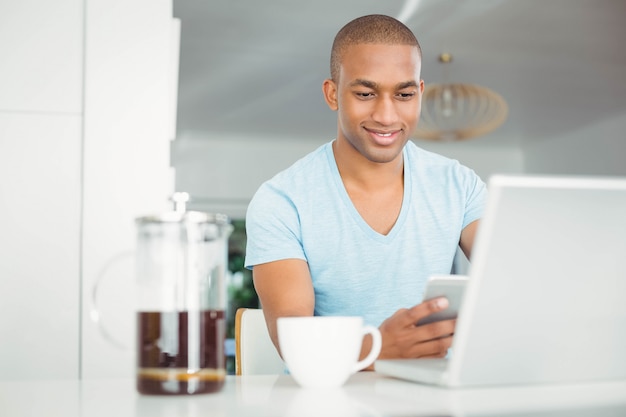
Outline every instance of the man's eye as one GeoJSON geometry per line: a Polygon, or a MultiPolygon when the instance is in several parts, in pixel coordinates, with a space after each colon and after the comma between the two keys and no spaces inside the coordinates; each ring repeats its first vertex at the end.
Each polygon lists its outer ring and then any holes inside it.
{"type": "Polygon", "coordinates": [[[370,92],[355,92],[356,96],[360,98],[366,99],[374,97],[374,94],[370,92]]]}
{"type": "Polygon", "coordinates": [[[411,92],[412,93],[399,93],[397,94],[398,98],[402,99],[403,100],[408,100],[415,96],[415,93],[411,92]]]}

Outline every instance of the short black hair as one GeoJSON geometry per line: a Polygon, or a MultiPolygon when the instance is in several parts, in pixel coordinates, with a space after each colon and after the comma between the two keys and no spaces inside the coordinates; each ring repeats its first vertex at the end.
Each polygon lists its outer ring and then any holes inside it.
{"type": "Polygon", "coordinates": [[[389,16],[377,14],[373,14],[360,17],[353,20],[348,23],[337,33],[332,46],[330,64],[330,74],[332,79],[337,83],[341,63],[344,53],[349,46],[360,44],[376,44],[407,45],[416,46],[421,59],[421,48],[417,39],[413,32],[404,24],[398,20],[389,16]]]}

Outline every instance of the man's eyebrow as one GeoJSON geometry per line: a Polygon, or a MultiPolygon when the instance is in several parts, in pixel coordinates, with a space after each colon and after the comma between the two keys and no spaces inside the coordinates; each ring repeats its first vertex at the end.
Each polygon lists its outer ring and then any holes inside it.
{"type": "Polygon", "coordinates": [[[361,86],[373,89],[376,89],[378,85],[375,82],[363,79],[357,79],[353,81],[350,84],[351,87],[361,86]]]}
{"type": "MultiPolygon", "coordinates": [[[[367,80],[363,79],[356,79],[350,83],[351,88],[352,87],[360,86],[373,89],[378,89],[378,84],[372,81],[367,80]]],[[[413,87],[417,87],[417,82],[413,80],[402,82],[396,85],[396,90],[400,90],[413,87]]]]}
{"type": "Polygon", "coordinates": [[[409,81],[408,81],[397,84],[397,89],[400,90],[412,87],[417,87],[417,82],[413,80],[409,81]]]}

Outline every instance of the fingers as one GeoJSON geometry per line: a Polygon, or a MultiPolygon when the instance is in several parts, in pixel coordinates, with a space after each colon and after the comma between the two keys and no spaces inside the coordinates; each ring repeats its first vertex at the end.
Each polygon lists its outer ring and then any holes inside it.
{"type": "Polygon", "coordinates": [[[416,327],[415,332],[420,334],[415,338],[419,341],[411,348],[411,354],[415,357],[440,357],[445,355],[452,344],[456,320],[446,320],[422,326],[416,327]]]}
{"type": "Polygon", "coordinates": [[[446,320],[420,326],[416,326],[412,325],[401,330],[391,331],[387,328],[381,328],[381,332],[383,336],[383,347],[381,351],[380,358],[408,358],[431,357],[442,357],[446,355],[448,349],[452,343],[456,322],[456,320],[446,320]]]}
{"type": "Polygon", "coordinates": [[[418,343],[414,345],[406,351],[404,357],[417,358],[425,358],[423,357],[438,358],[445,357],[452,344],[453,339],[453,335],[446,336],[418,343]]]}
{"type": "Polygon", "coordinates": [[[404,315],[402,324],[406,326],[413,325],[413,326],[421,319],[427,316],[432,314],[446,309],[449,305],[448,300],[444,297],[439,297],[431,300],[424,301],[424,302],[404,311],[407,313],[404,315]]]}
{"type": "Polygon", "coordinates": [[[379,358],[444,357],[452,343],[456,320],[444,320],[419,326],[415,325],[420,319],[447,308],[448,300],[442,297],[428,300],[411,308],[399,310],[381,324],[380,329],[383,339],[383,345],[379,358]]]}
{"type": "Polygon", "coordinates": [[[456,323],[456,319],[449,320],[444,320],[416,327],[416,333],[419,334],[418,338],[424,341],[437,339],[453,335],[455,329],[456,323]]]}

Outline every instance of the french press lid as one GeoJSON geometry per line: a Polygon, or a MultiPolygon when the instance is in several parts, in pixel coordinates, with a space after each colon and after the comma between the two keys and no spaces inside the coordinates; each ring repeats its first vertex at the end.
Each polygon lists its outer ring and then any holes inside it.
{"type": "Polygon", "coordinates": [[[173,204],[173,211],[167,212],[161,214],[144,216],[136,219],[136,223],[139,225],[154,223],[178,223],[195,224],[208,223],[215,224],[219,226],[225,225],[230,225],[230,220],[228,216],[218,213],[210,213],[195,211],[187,211],[186,206],[190,198],[189,194],[185,192],[175,192],[170,199],[173,204]]]}

